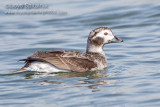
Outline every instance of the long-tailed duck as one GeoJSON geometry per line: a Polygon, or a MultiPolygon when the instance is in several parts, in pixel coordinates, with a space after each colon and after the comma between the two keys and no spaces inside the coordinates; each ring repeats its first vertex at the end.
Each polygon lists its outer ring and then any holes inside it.
{"type": "Polygon", "coordinates": [[[113,35],[112,31],[109,28],[105,27],[99,27],[90,32],[87,43],[87,46],[86,53],[82,53],[73,51],[57,50],[51,51],[39,51],[34,54],[31,56],[21,60],[19,61],[25,61],[25,66],[18,70],[17,70],[13,72],[28,71],[36,71],[55,72],[64,71],[69,70],[67,71],[83,72],[90,71],[101,70],[107,67],[108,66],[106,57],[104,52],[103,47],[105,44],[122,42],[124,41],[120,39],[113,35]]]}

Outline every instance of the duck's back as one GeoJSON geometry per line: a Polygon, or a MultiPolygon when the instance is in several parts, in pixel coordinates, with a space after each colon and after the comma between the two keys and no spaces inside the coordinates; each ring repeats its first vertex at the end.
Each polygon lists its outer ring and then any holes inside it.
{"type": "Polygon", "coordinates": [[[50,70],[56,71],[57,68],[58,72],[60,70],[69,70],[77,72],[83,72],[91,70],[98,67],[97,63],[98,62],[94,60],[97,59],[93,57],[95,57],[95,54],[88,53],[88,54],[78,52],[70,51],[58,50],[56,51],[39,51],[37,52],[33,55],[25,59],[21,60],[26,62],[25,66],[22,69],[18,70],[17,71],[17,72],[23,70],[41,71],[46,71],[47,69],[45,68],[48,68],[50,70]],[[50,68],[51,67],[53,68],[50,68]]]}

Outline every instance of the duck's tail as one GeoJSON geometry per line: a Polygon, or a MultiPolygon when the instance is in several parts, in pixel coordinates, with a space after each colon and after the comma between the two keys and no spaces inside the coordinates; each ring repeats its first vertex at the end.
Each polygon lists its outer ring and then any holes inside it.
{"type": "Polygon", "coordinates": [[[26,71],[25,67],[22,68],[18,70],[16,70],[10,73],[14,73],[26,71]]]}

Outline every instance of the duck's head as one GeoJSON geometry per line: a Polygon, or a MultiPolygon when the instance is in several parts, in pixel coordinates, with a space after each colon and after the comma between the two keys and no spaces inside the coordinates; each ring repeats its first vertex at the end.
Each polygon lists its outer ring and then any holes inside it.
{"type": "Polygon", "coordinates": [[[102,53],[103,51],[103,47],[105,44],[114,43],[119,43],[124,41],[118,38],[119,37],[114,36],[111,30],[107,27],[100,27],[98,28],[97,28],[90,32],[88,39],[87,50],[87,52],[95,52],[102,53]]]}

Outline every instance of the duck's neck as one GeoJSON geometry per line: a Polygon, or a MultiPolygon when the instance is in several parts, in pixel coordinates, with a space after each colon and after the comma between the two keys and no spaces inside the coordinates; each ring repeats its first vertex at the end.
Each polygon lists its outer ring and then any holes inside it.
{"type": "Polygon", "coordinates": [[[103,54],[105,57],[104,49],[103,51],[103,46],[98,46],[93,44],[89,44],[88,42],[87,46],[86,53],[96,53],[103,54]]]}

